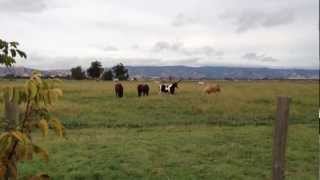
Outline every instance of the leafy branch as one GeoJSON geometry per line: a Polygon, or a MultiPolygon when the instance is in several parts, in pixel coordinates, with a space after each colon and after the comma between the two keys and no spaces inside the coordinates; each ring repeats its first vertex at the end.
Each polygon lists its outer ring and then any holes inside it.
{"type": "Polygon", "coordinates": [[[15,62],[16,64],[15,58],[18,56],[26,59],[27,57],[26,53],[19,49],[18,50],[19,43],[14,41],[12,42],[7,42],[1,39],[0,40],[0,64],[3,64],[8,67],[12,66],[15,62]]]}
{"type": "MultiPolygon", "coordinates": [[[[19,106],[20,112],[18,116],[19,117],[17,123],[7,122],[6,132],[3,132],[0,136],[0,178],[3,177],[7,179],[17,179],[17,169],[16,162],[23,160],[31,160],[34,154],[39,155],[43,160],[48,161],[49,158],[47,150],[40,147],[32,141],[31,134],[34,129],[40,129],[43,136],[47,136],[49,128],[53,129],[58,136],[63,137],[65,133],[63,126],[59,120],[51,115],[49,109],[63,94],[62,90],[59,87],[60,81],[56,79],[51,79],[45,81],[41,79],[41,73],[34,72],[28,81],[26,81],[25,85],[21,87],[6,87],[4,90],[4,99],[7,104],[15,104],[19,106]]],[[[5,120],[8,121],[9,117],[5,120]]]]}

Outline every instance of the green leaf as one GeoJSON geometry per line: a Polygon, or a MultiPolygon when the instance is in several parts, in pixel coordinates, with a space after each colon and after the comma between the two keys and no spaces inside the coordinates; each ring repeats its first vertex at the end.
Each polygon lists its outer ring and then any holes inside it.
{"type": "Polygon", "coordinates": [[[26,53],[22,51],[17,49],[18,50],[16,50],[20,57],[23,58],[27,58],[27,57],[26,53]]]}
{"type": "Polygon", "coordinates": [[[48,124],[46,120],[43,119],[38,122],[38,126],[42,133],[44,137],[48,135],[48,131],[49,127],[48,129],[48,124]]]}
{"type": "Polygon", "coordinates": [[[12,141],[12,138],[9,133],[3,133],[0,137],[0,158],[4,156],[11,145],[12,141]]]}
{"type": "Polygon", "coordinates": [[[58,88],[55,88],[51,90],[59,97],[63,96],[63,91],[62,90],[58,88]]]}
{"type": "Polygon", "coordinates": [[[47,150],[43,149],[42,148],[38,146],[33,144],[32,146],[33,148],[33,152],[40,156],[40,158],[41,158],[45,161],[47,162],[49,159],[48,153],[47,150]]]}
{"type": "Polygon", "coordinates": [[[16,51],[14,49],[10,49],[11,55],[13,58],[16,57],[16,51]]]}
{"type": "Polygon", "coordinates": [[[51,126],[55,132],[58,136],[63,137],[64,135],[64,127],[58,119],[53,118],[52,120],[51,118],[49,122],[51,126]]]}
{"type": "Polygon", "coordinates": [[[17,48],[17,47],[19,44],[20,43],[14,41],[9,43],[12,47],[17,48]]]}
{"type": "Polygon", "coordinates": [[[35,80],[37,84],[41,84],[42,82],[41,77],[41,73],[36,71],[33,71],[33,73],[31,79],[35,80]]]}
{"type": "Polygon", "coordinates": [[[28,98],[32,99],[36,96],[38,88],[37,87],[35,83],[31,80],[29,80],[26,85],[28,98]]]}
{"type": "Polygon", "coordinates": [[[19,141],[25,144],[30,143],[30,141],[26,134],[23,133],[19,131],[12,131],[10,132],[13,137],[19,141]]]}

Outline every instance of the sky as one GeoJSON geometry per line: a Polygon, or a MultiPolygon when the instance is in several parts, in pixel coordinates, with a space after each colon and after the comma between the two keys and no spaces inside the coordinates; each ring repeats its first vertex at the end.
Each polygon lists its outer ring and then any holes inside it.
{"type": "Polygon", "coordinates": [[[25,51],[28,56],[27,60],[19,60],[16,66],[23,66],[42,69],[67,69],[77,66],[88,67],[92,61],[98,60],[106,67],[110,67],[120,62],[126,65],[161,66],[172,65],[199,66],[230,66],[253,67],[288,68],[319,68],[319,0],[313,0],[160,0],[35,0],[0,0],[0,38],[9,41],[19,41],[21,49],[25,51]]]}

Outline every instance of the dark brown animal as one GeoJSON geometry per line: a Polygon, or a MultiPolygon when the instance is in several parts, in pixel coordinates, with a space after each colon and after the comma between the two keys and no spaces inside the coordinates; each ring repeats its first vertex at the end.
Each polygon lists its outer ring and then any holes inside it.
{"type": "Polygon", "coordinates": [[[214,93],[214,94],[222,91],[221,90],[221,89],[219,85],[217,84],[209,84],[211,85],[206,85],[204,89],[204,92],[208,94],[214,93]]]}
{"type": "Polygon", "coordinates": [[[123,97],[123,87],[121,83],[116,83],[115,86],[115,92],[116,96],[120,98],[123,97]]]}
{"type": "Polygon", "coordinates": [[[149,86],[146,84],[139,84],[137,87],[138,95],[139,97],[144,96],[148,96],[149,94],[149,86]]]}

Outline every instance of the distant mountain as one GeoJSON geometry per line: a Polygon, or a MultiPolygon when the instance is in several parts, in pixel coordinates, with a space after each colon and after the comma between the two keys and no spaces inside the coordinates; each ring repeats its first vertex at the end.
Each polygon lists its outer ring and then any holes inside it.
{"type": "MultiPolygon", "coordinates": [[[[319,70],[297,69],[282,69],[260,68],[254,68],[232,67],[219,67],[209,66],[199,67],[177,66],[127,66],[129,73],[131,77],[142,78],[159,78],[163,77],[166,78],[171,76],[172,77],[188,79],[319,79],[319,70]]],[[[8,74],[13,74],[17,76],[28,76],[32,73],[33,69],[26,68],[22,67],[10,68],[11,69],[0,67],[0,76],[4,76],[8,74]]],[[[41,71],[44,75],[49,76],[65,76],[70,75],[70,70],[47,70],[45,71],[41,71]]]]}
{"type": "Polygon", "coordinates": [[[18,67],[10,68],[0,67],[0,77],[2,77],[8,75],[13,75],[23,77],[27,77],[31,75],[33,71],[41,71],[43,75],[48,76],[62,76],[60,77],[66,76],[71,74],[70,70],[40,70],[28,68],[22,67],[18,67]]]}
{"type": "Polygon", "coordinates": [[[319,70],[297,69],[281,69],[259,68],[253,68],[231,67],[217,67],[209,66],[199,67],[177,66],[158,66],[160,67],[152,66],[128,66],[129,73],[131,76],[158,77],[169,77],[169,76],[185,78],[196,79],[206,78],[209,79],[224,79],[228,78],[233,79],[319,79],[319,70]]]}

